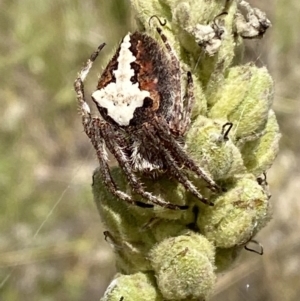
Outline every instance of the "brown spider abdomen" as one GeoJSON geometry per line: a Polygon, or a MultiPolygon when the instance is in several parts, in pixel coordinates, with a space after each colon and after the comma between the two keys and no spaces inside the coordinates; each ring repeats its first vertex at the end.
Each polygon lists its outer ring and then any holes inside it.
{"type": "Polygon", "coordinates": [[[170,89],[173,85],[172,66],[169,58],[157,41],[147,35],[137,32],[126,35],[113,58],[108,64],[98,82],[97,89],[92,96],[103,118],[109,122],[121,126],[127,126],[140,125],[147,121],[152,119],[156,114],[163,116],[168,120],[174,101],[174,95],[170,89]]]}

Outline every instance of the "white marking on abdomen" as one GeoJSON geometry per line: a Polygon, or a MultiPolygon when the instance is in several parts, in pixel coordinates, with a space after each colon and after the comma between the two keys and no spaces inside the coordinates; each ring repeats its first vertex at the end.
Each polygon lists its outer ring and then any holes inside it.
{"type": "Polygon", "coordinates": [[[132,118],[136,108],[144,106],[143,105],[145,97],[150,97],[150,93],[144,90],[140,90],[137,83],[133,84],[130,79],[134,74],[134,70],[129,65],[137,59],[135,57],[129,49],[131,45],[130,40],[130,34],[127,34],[124,38],[121,44],[119,55],[117,60],[118,62],[118,69],[113,71],[116,79],[116,83],[110,82],[105,88],[95,91],[92,95],[93,99],[97,102],[99,106],[107,109],[107,114],[117,123],[122,126],[127,126],[132,118]]]}

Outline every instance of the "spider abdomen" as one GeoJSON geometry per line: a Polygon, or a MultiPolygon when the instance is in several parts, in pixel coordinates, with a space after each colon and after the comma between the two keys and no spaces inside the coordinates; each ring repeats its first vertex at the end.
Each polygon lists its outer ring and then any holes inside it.
{"type": "Polygon", "coordinates": [[[120,126],[139,125],[152,118],[156,114],[161,114],[168,120],[174,103],[174,96],[170,88],[174,87],[174,80],[172,74],[172,66],[169,58],[157,41],[145,34],[134,32],[136,33],[126,35],[122,41],[114,56],[108,64],[99,80],[97,90],[91,95],[104,119],[120,126]]]}

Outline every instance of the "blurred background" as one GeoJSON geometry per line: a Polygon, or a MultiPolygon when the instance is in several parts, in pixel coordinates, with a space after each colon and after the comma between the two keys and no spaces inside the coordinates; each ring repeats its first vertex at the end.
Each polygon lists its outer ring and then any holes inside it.
{"type": "MultiPolygon", "coordinates": [[[[124,34],[128,32],[133,24],[127,0],[54,0],[50,1],[30,0],[0,0],[0,112],[0,300],[10,301],[99,300],[115,272],[113,253],[103,237],[103,229],[93,201],[91,190],[92,172],[98,165],[91,145],[83,132],[72,85],[77,73],[92,51],[102,42],[108,43],[88,79],[86,91],[94,91],[97,74],[101,72],[102,64],[124,34]]],[[[274,106],[282,132],[280,155],[267,175],[271,187],[274,218],[256,238],[263,244],[265,254],[261,256],[245,251],[234,269],[220,277],[213,300],[288,301],[300,300],[300,160],[300,107],[299,103],[300,77],[300,1],[271,0],[261,1],[249,1],[267,13],[273,25],[262,40],[252,40],[247,42],[246,60],[253,59],[260,65],[267,65],[276,83],[274,106]]]]}

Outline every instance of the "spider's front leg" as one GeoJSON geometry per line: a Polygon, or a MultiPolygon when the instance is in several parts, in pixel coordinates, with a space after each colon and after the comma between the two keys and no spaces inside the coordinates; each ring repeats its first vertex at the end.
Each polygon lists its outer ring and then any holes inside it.
{"type": "Polygon", "coordinates": [[[174,114],[177,114],[182,116],[182,118],[179,123],[178,126],[179,132],[181,136],[184,136],[187,131],[190,127],[192,110],[194,106],[195,102],[194,90],[194,86],[191,72],[187,72],[187,81],[186,92],[185,94],[182,102],[182,106],[180,106],[181,112],[174,112],[174,114]]]}
{"type": "MultiPolygon", "coordinates": [[[[170,65],[169,67],[171,71],[172,75],[172,85],[174,85],[174,87],[180,87],[181,83],[181,71],[180,62],[175,52],[168,41],[166,36],[162,32],[161,28],[157,27],[156,29],[162,40],[166,48],[170,58],[170,65]]],[[[179,89],[175,94],[173,108],[172,117],[169,123],[170,127],[175,130],[173,131],[179,133],[180,130],[179,130],[178,126],[180,123],[181,118],[182,120],[183,105],[181,97],[181,89],[179,89]]],[[[159,19],[160,25],[161,23],[159,19]]]]}
{"type": "MultiPolygon", "coordinates": [[[[191,114],[195,101],[193,90],[194,89],[192,77],[191,72],[187,72],[187,86],[186,93],[183,98],[181,88],[176,93],[174,99],[173,110],[171,120],[169,121],[169,125],[173,132],[180,136],[184,135],[189,127],[191,114]],[[184,99],[186,103],[184,105],[184,99]]],[[[181,87],[181,71],[180,62],[175,52],[168,41],[166,36],[162,32],[161,28],[157,27],[156,29],[162,40],[166,48],[170,58],[170,69],[172,74],[172,78],[174,87],[181,87]]],[[[159,24],[164,25],[159,19],[158,18],[159,24]]]]}
{"type": "MultiPolygon", "coordinates": [[[[170,129],[176,136],[183,137],[189,128],[190,127],[192,110],[194,106],[195,102],[194,89],[193,81],[191,72],[187,72],[186,77],[186,89],[185,94],[183,97],[181,89],[176,93],[174,103],[174,107],[172,113],[171,119],[168,123],[170,129]]],[[[179,80],[178,87],[182,86],[181,85],[179,80]]]]}

